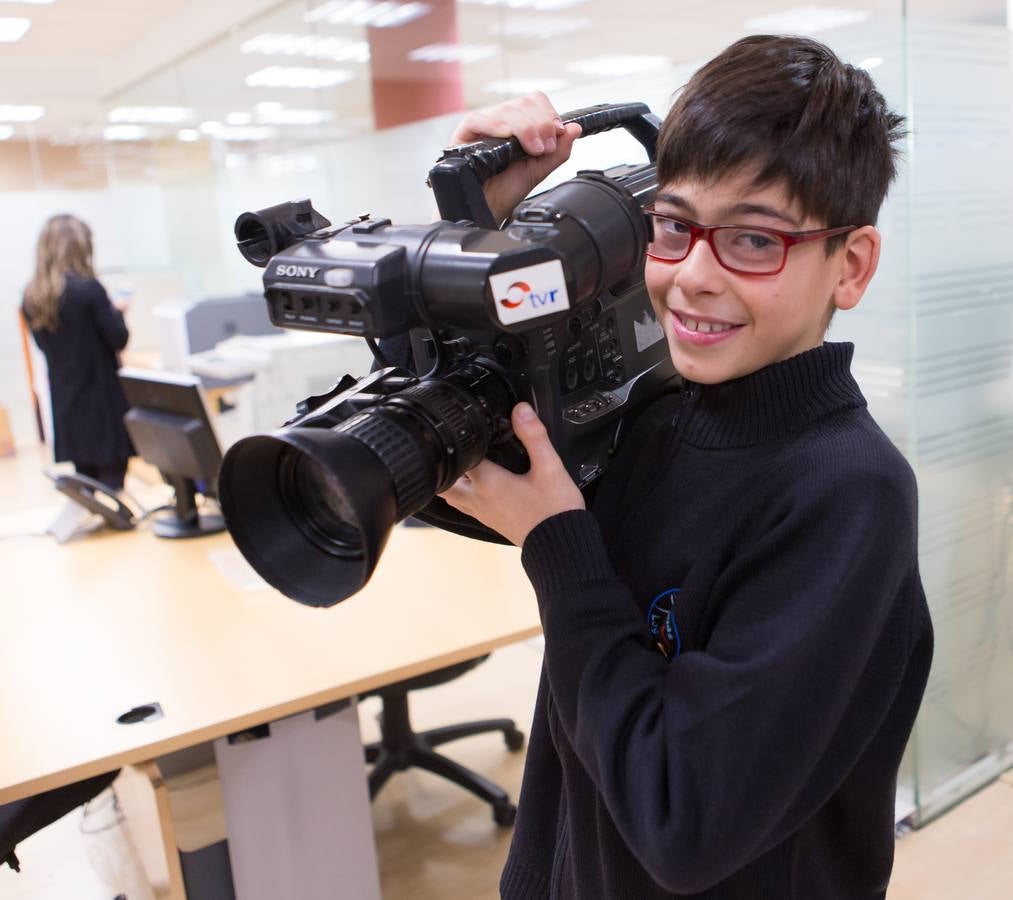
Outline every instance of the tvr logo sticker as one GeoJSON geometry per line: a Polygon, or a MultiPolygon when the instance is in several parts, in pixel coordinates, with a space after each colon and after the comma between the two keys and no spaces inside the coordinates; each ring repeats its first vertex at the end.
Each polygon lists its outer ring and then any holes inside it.
{"type": "Polygon", "coordinates": [[[541,294],[534,291],[528,283],[521,281],[513,283],[507,291],[507,296],[499,300],[500,305],[507,309],[518,309],[527,301],[535,308],[549,306],[555,303],[560,291],[557,287],[541,294]]]}
{"type": "Polygon", "coordinates": [[[521,306],[530,291],[530,285],[523,281],[519,281],[514,283],[507,289],[507,296],[499,300],[500,305],[508,309],[515,309],[521,306]]]}
{"type": "Polygon", "coordinates": [[[502,324],[512,324],[570,308],[561,261],[556,260],[490,276],[489,283],[495,302],[497,317],[502,324]]]}

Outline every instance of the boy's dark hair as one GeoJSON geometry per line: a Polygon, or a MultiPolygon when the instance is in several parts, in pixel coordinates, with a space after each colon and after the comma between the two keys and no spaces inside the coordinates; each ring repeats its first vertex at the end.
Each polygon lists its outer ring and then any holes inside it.
{"type": "MultiPolygon", "coordinates": [[[[662,126],[658,141],[658,172],[660,185],[685,176],[709,181],[745,167],[756,166],[758,186],[782,179],[807,216],[817,218],[827,227],[874,224],[888,188],[896,173],[895,161],[899,151],[894,143],[905,136],[904,117],[890,111],[867,71],[842,62],[828,47],[812,39],[790,36],[753,35],[737,41],[695,73],[677,99],[662,126]]],[[[827,241],[828,256],[845,239],[841,237],[827,241]]]]}

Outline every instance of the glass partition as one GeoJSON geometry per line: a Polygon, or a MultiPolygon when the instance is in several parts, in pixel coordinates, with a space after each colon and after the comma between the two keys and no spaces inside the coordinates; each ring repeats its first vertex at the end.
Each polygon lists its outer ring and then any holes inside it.
{"type": "Polygon", "coordinates": [[[914,740],[917,799],[921,819],[931,817],[984,784],[1013,763],[1013,594],[1010,589],[1011,498],[1013,487],[1013,177],[1009,166],[1013,109],[1013,46],[1004,3],[980,4],[969,9],[934,7],[911,1],[906,30],[909,96],[913,127],[908,174],[909,295],[910,299],[909,452],[920,480],[922,573],[936,628],[936,657],[914,740]]]}

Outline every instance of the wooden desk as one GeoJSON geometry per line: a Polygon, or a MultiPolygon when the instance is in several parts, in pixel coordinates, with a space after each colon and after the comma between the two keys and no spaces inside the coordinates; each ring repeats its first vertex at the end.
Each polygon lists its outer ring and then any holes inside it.
{"type": "MultiPolygon", "coordinates": [[[[540,632],[532,591],[519,565],[519,550],[464,539],[433,529],[397,528],[370,584],[360,593],[332,609],[314,609],[292,602],[266,586],[245,588],[226,572],[246,567],[227,534],[182,541],[158,539],[144,527],[131,533],[104,532],[60,547],[47,538],[0,541],[2,644],[0,651],[0,715],[5,734],[0,746],[0,803],[278,720],[420,673],[464,660],[540,632]],[[121,726],[115,719],[133,706],[159,702],[165,715],[156,721],[121,726]]],[[[0,461],[0,485],[4,484],[7,461],[0,461]]]]}

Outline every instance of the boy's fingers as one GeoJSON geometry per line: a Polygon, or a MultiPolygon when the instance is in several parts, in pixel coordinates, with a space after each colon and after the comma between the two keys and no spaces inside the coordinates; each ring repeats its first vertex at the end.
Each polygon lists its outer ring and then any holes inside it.
{"type": "Polygon", "coordinates": [[[525,152],[533,156],[539,156],[547,151],[551,152],[556,146],[555,130],[550,117],[535,108],[519,106],[503,110],[503,117],[511,127],[511,134],[517,138],[525,152]]]}
{"type": "Polygon", "coordinates": [[[474,492],[480,492],[487,489],[495,489],[506,470],[485,458],[476,466],[468,471],[459,481],[466,481],[467,489],[474,492]]]}
{"type": "Polygon", "coordinates": [[[482,490],[495,489],[499,473],[503,471],[499,466],[487,460],[483,460],[479,465],[473,468],[459,478],[448,488],[438,495],[456,508],[467,511],[466,507],[470,508],[472,501],[480,497],[482,490]]]}
{"type": "Polygon", "coordinates": [[[455,131],[451,138],[452,145],[470,143],[489,137],[507,137],[511,135],[510,125],[498,115],[484,111],[476,111],[469,114],[461,123],[455,131]]]}
{"type": "Polygon", "coordinates": [[[547,166],[546,173],[553,170],[569,159],[575,140],[581,135],[581,127],[574,123],[568,123],[557,141],[554,151],[547,153],[537,161],[540,163],[544,162],[547,166]]]}
{"type": "MultiPolygon", "coordinates": [[[[532,143],[535,148],[534,152],[538,153],[555,151],[559,132],[555,123],[559,120],[558,114],[546,96],[540,92],[536,92],[517,99],[519,106],[523,109],[533,126],[532,143]],[[541,146],[543,150],[537,150],[537,146],[541,146]]],[[[533,152],[525,145],[527,152],[533,152]]]]}
{"type": "Polygon", "coordinates": [[[559,457],[548,436],[546,429],[531,406],[526,403],[519,403],[514,408],[512,415],[512,423],[514,431],[528,453],[532,471],[541,471],[559,467],[560,463],[559,457]]]}
{"type": "Polygon", "coordinates": [[[582,126],[575,122],[571,122],[563,126],[563,132],[565,133],[567,142],[572,146],[573,142],[581,136],[582,132],[582,126]]]}
{"type": "Polygon", "coordinates": [[[555,150],[557,137],[562,133],[561,119],[544,94],[537,92],[486,109],[474,111],[467,116],[455,132],[452,139],[456,143],[472,142],[487,137],[516,137],[528,154],[536,156],[555,150]]]}
{"type": "Polygon", "coordinates": [[[532,117],[555,126],[555,121],[559,121],[559,115],[548,97],[542,91],[536,91],[518,98],[518,102],[531,112],[532,117]]]}

